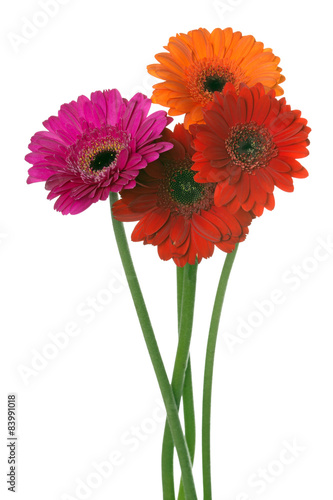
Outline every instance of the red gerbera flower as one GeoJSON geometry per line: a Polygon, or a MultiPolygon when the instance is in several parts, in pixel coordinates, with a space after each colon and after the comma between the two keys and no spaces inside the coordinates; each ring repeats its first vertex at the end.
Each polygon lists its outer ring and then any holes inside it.
{"type": "Polygon", "coordinates": [[[194,145],[195,150],[193,170],[198,171],[194,179],[200,183],[217,183],[214,198],[216,206],[227,206],[232,214],[242,208],[246,211],[252,211],[256,216],[260,216],[265,208],[272,210],[275,204],[273,192],[275,186],[287,192],[293,192],[293,178],[306,178],[309,172],[296,160],[308,155],[307,145],[309,144],[308,135],[311,129],[307,126],[307,120],[301,117],[301,111],[291,109],[284,98],[277,100],[273,90],[266,94],[262,84],[257,84],[253,87],[242,86],[238,96],[232,84],[228,83],[225,87],[223,94],[215,92],[214,102],[210,103],[204,111],[205,124],[191,127],[191,131],[195,134],[194,145]]]}
{"type": "Polygon", "coordinates": [[[150,164],[138,175],[136,187],[128,191],[121,191],[122,199],[113,204],[113,213],[116,219],[123,221],[140,221],[136,226],[132,234],[132,241],[141,241],[158,246],[158,252],[161,259],[168,260],[172,258],[177,265],[181,267],[187,263],[194,264],[196,260],[200,261],[211,256],[215,245],[226,253],[234,250],[236,243],[244,240],[248,230],[248,226],[252,219],[251,215],[240,209],[234,216],[224,207],[217,208],[213,202],[215,183],[199,184],[194,181],[194,173],[191,169],[193,164],[192,157],[194,151],[191,146],[191,134],[184,129],[183,125],[176,125],[174,133],[167,129],[163,132],[163,140],[174,143],[174,148],[162,154],[158,160],[150,164]]]}

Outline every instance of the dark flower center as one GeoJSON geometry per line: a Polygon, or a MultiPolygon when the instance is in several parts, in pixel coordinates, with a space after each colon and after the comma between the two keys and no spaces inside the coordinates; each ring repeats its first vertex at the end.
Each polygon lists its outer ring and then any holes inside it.
{"type": "Polygon", "coordinates": [[[229,135],[225,142],[226,148],[234,164],[240,166],[245,171],[251,173],[258,168],[266,167],[271,159],[277,154],[277,149],[275,144],[274,144],[272,136],[266,127],[257,125],[254,121],[249,123],[237,124],[232,127],[229,135]]]}
{"type": "Polygon", "coordinates": [[[201,210],[209,210],[213,203],[214,196],[215,184],[211,183],[200,184],[194,180],[195,172],[191,170],[193,163],[190,157],[186,154],[184,160],[167,160],[162,158],[162,162],[164,170],[163,179],[159,187],[158,200],[158,206],[170,210],[174,214],[181,215],[190,220],[193,213],[200,213],[201,210]]]}
{"type": "Polygon", "coordinates": [[[186,86],[192,99],[201,106],[205,106],[208,102],[213,101],[215,92],[222,92],[225,86],[229,82],[235,86],[237,93],[241,82],[247,83],[248,77],[240,67],[238,62],[232,61],[228,58],[216,56],[212,58],[206,58],[195,62],[185,69],[186,86]]]}
{"type": "Polygon", "coordinates": [[[201,199],[204,188],[204,185],[197,183],[194,179],[195,172],[190,170],[181,170],[174,172],[170,179],[170,192],[171,196],[174,200],[182,205],[191,205],[201,199]]]}
{"type": "Polygon", "coordinates": [[[242,158],[250,157],[254,158],[257,154],[261,152],[264,140],[262,136],[252,136],[250,135],[245,138],[241,138],[235,146],[235,151],[238,156],[242,158]]]}
{"type": "Polygon", "coordinates": [[[217,91],[217,92],[221,92],[226,84],[227,80],[223,78],[218,75],[210,75],[212,76],[208,76],[206,80],[204,81],[203,86],[204,90],[213,93],[217,91]]]}
{"type": "Polygon", "coordinates": [[[95,171],[99,171],[106,167],[108,167],[115,159],[117,154],[116,151],[112,150],[105,150],[107,151],[102,151],[96,154],[96,156],[91,160],[90,165],[91,170],[95,171]]]}

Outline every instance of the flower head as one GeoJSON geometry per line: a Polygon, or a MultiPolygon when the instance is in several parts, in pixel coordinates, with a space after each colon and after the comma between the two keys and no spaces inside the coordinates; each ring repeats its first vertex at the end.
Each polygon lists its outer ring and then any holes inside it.
{"type": "Polygon", "coordinates": [[[261,42],[257,42],[253,36],[244,36],[239,32],[233,32],[232,28],[221,29],[217,28],[211,33],[205,29],[192,30],[187,34],[178,34],[170,39],[166,48],[168,52],[160,53],[155,56],[159,64],[148,65],[148,72],[152,75],[165,81],[154,85],[153,102],[169,107],[169,114],[173,116],[185,114],[185,127],[188,128],[191,123],[203,123],[202,107],[213,100],[214,91],[221,92],[227,82],[233,83],[237,92],[242,83],[252,86],[258,82],[262,83],[266,92],[274,88],[279,96],[283,93],[279,84],[285,80],[278,66],[280,59],[273,54],[271,49],[265,48],[261,42]]]}
{"type": "Polygon", "coordinates": [[[42,124],[48,130],[39,132],[32,137],[29,148],[32,152],[26,156],[26,160],[34,166],[29,169],[28,183],[46,181],[45,188],[50,191],[48,199],[58,198],[54,208],[64,214],[78,214],[99,200],[106,200],[110,191],[118,192],[122,189],[132,189],[135,185],[138,172],[150,162],[156,160],[160,153],[171,148],[172,144],[161,141],[156,142],[161,136],[162,131],[171,120],[164,111],[159,111],[147,116],[152,101],[138,92],[129,102],[121,96],[116,89],[91,93],[91,99],[81,95],[77,100],[61,106],[57,116],[52,116],[42,124]]]}
{"type": "Polygon", "coordinates": [[[194,264],[196,260],[200,261],[211,256],[215,245],[226,253],[234,250],[236,243],[244,240],[253,216],[240,209],[234,216],[224,207],[217,208],[213,202],[215,183],[199,184],[194,181],[194,173],[191,169],[193,150],[191,146],[191,134],[181,125],[176,125],[174,133],[167,129],[163,132],[163,139],[173,143],[173,149],[161,155],[158,160],[150,164],[139,174],[136,187],[129,191],[121,191],[122,199],[113,204],[113,213],[115,218],[122,221],[139,221],[132,234],[132,241],[142,241],[157,246],[160,258],[164,260],[173,259],[176,264],[181,267],[187,263],[194,264]]]}
{"type": "Polygon", "coordinates": [[[236,90],[232,84],[227,84],[222,94],[215,93],[214,100],[204,111],[205,124],[190,127],[195,134],[194,145],[195,150],[193,170],[198,171],[194,179],[200,183],[217,183],[214,198],[215,204],[219,206],[227,206],[232,213],[242,208],[246,211],[252,211],[256,216],[260,216],[265,208],[272,210],[275,204],[273,192],[275,186],[290,193],[294,189],[292,177],[303,178],[308,175],[307,170],[296,160],[308,155],[307,145],[309,144],[308,136],[310,129],[299,111],[293,111],[283,98],[279,100],[275,98],[275,93],[271,90],[267,95],[262,84],[257,84],[253,87],[242,86],[238,95],[236,90]]]}

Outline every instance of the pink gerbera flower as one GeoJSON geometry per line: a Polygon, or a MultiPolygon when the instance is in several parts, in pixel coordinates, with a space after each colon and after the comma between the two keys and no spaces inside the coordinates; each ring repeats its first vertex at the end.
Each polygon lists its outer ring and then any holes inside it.
{"type": "Polygon", "coordinates": [[[32,137],[29,148],[32,152],[26,155],[26,160],[33,165],[29,170],[28,184],[36,182],[46,181],[45,188],[49,190],[48,199],[58,198],[53,207],[64,214],[78,214],[99,200],[106,200],[111,191],[118,192],[122,189],[132,189],[136,184],[136,178],[140,170],[149,163],[157,159],[161,153],[173,147],[171,143],[155,140],[160,138],[163,130],[171,120],[164,111],[159,111],[147,116],[152,101],[138,92],[129,102],[121,96],[117,89],[93,92],[90,99],[81,95],[77,100],[61,106],[57,116],[52,116],[43,123],[47,131],[38,132],[32,137]]]}

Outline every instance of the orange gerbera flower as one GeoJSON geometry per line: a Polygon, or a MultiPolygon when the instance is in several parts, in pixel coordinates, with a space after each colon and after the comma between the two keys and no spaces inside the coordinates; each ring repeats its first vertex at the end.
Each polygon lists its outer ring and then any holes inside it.
{"type": "Polygon", "coordinates": [[[277,95],[282,95],[283,91],[279,84],[285,80],[278,66],[280,59],[273,54],[270,48],[264,49],[263,43],[257,42],[253,36],[244,36],[239,32],[233,32],[232,28],[221,29],[217,28],[211,33],[205,29],[192,30],[187,34],[177,34],[176,37],[171,37],[167,46],[168,53],[159,53],[155,57],[160,64],[149,65],[147,69],[150,74],[166,81],[154,85],[153,102],[170,108],[169,115],[176,116],[186,113],[184,125],[187,130],[191,123],[203,123],[202,107],[212,100],[215,91],[221,92],[227,82],[232,82],[237,91],[241,82],[251,86],[259,82],[263,84],[266,92],[273,88],[277,95]]]}

